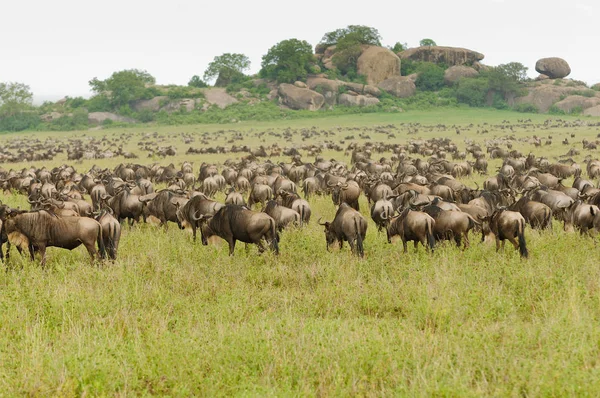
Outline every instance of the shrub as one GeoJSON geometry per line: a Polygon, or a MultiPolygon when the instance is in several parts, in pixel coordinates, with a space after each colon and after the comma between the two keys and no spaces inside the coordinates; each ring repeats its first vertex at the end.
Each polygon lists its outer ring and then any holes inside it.
{"type": "Polygon", "coordinates": [[[136,119],[143,123],[146,123],[151,122],[155,120],[155,113],[148,109],[144,109],[138,113],[136,119]]]}
{"type": "Polygon", "coordinates": [[[106,95],[102,94],[98,94],[90,98],[87,102],[87,108],[89,112],[108,112],[112,110],[112,105],[111,107],[110,101],[106,95]]]}
{"type": "Polygon", "coordinates": [[[539,109],[534,104],[528,103],[519,103],[521,104],[516,104],[513,108],[514,111],[525,113],[539,113],[539,109]]]}
{"type": "Polygon", "coordinates": [[[466,104],[473,107],[482,107],[486,105],[486,96],[489,90],[488,87],[488,81],[484,78],[469,78],[467,79],[463,78],[457,83],[456,96],[458,102],[466,104]]]}
{"type": "Polygon", "coordinates": [[[573,115],[579,115],[583,113],[583,108],[580,106],[574,106],[569,113],[573,115]]]}
{"type": "Polygon", "coordinates": [[[328,46],[340,43],[340,41],[349,36],[353,36],[353,41],[356,41],[360,44],[367,44],[381,46],[381,36],[376,28],[360,25],[350,25],[345,28],[338,29],[334,31],[325,33],[319,44],[323,46],[328,46]]]}
{"type": "Polygon", "coordinates": [[[188,83],[188,86],[198,88],[205,88],[209,86],[197,75],[194,75],[190,80],[188,83]]]}
{"type": "Polygon", "coordinates": [[[559,108],[554,104],[549,108],[548,113],[554,115],[564,115],[566,114],[563,110],[559,108]]]}
{"type": "Polygon", "coordinates": [[[0,131],[7,131],[14,132],[34,129],[38,127],[41,123],[41,119],[37,114],[30,112],[26,112],[22,113],[17,113],[13,115],[2,118],[0,118],[0,131]]]}
{"type": "Polygon", "coordinates": [[[430,63],[423,63],[419,69],[419,75],[415,83],[418,89],[424,91],[436,91],[442,89],[444,86],[444,69],[436,64],[430,63]]]}

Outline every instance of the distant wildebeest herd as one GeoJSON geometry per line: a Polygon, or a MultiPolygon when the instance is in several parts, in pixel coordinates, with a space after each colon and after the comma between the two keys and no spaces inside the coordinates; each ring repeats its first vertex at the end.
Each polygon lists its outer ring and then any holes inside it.
{"type": "MultiPolygon", "coordinates": [[[[327,150],[341,152],[350,157],[350,163],[326,158],[314,146],[307,152],[313,159],[305,161],[297,149],[271,145],[270,152],[291,157],[289,162],[271,162],[264,146],[256,150],[232,146],[231,152],[250,152],[245,156],[219,164],[202,163],[196,173],[193,163],[186,161],[179,165],[121,163],[112,169],[93,168],[81,174],[72,166],[26,168],[19,171],[0,168],[0,183],[5,193],[11,190],[27,196],[32,209],[22,210],[3,203],[0,207],[0,257],[9,259],[11,245],[28,252],[31,259],[39,252],[44,265],[47,246],[71,249],[83,244],[92,258],[116,259],[123,222],[133,225],[154,216],[166,230],[171,222],[181,228],[190,227],[195,241],[199,229],[204,246],[212,235],[227,241],[232,256],[237,241],[257,245],[260,252],[269,249],[279,254],[280,233],[293,224],[300,228],[310,222],[312,213],[309,201],[316,195],[329,195],[337,209],[333,220],[318,223],[324,227],[327,248],[347,241],[353,252],[363,257],[368,222],[360,212],[359,200],[363,195],[369,203],[371,220],[380,232],[385,230],[388,242],[398,235],[406,252],[408,242],[420,243],[432,252],[440,241],[448,240],[468,249],[470,232],[495,238],[497,251],[508,239],[523,258],[528,256],[525,228],[551,229],[553,220],[561,221],[565,230],[577,229],[583,234],[600,230],[600,190],[594,182],[600,178],[600,161],[588,157],[585,161],[586,180],[582,176],[582,167],[567,156],[556,162],[512,149],[512,140],[489,141],[487,148],[465,139],[466,147],[462,152],[449,138],[414,139],[405,144],[378,143],[322,144],[327,150]],[[477,174],[488,175],[488,159],[500,159],[502,163],[496,174],[486,179],[482,185],[468,186],[459,180],[477,174]],[[213,199],[219,191],[226,195],[223,204],[213,199]],[[373,154],[384,152],[392,156],[373,159],[373,154]],[[574,177],[571,187],[563,185],[563,180],[574,177]],[[5,243],[7,247],[5,256],[1,245],[5,243]]],[[[528,140],[537,147],[542,142],[535,136],[528,140]]],[[[592,148],[595,142],[585,141],[583,147],[592,148]]],[[[214,153],[204,149],[187,153],[214,153]]]]}

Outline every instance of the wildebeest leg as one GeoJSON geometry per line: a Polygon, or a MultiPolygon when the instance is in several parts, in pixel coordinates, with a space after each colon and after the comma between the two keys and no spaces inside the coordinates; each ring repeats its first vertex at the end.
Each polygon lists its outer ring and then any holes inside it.
{"type": "Polygon", "coordinates": [[[464,235],[464,245],[463,250],[466,250],[469,246],[470,244],[468,236],[468,232],[465,232],[464,235]]]}
{"type": "Polygon", "coordinates": [[[407,253],[407,242],[405,238],[403,236],[402,238],[403,248],[403,252],[406,253],[407,253]]]}
{"type": "MultiPolygon", "coordinates": [[[[46,263],[46,246],[42,244],[38,246],[38,249],[40,253],[41,257],[41,266],[44,267],[45,267],[46,263]]],[[[30,252],[32,256],[32,261],[33,259],[33,247],[34,246],[30,245],[30,252]]]]}
{"type": "MultiPolygon", "coordinates": [[[[418,247],[419,240],[417,239],[415,239],[414,242],[415,253],[417,251],[418,247]]],[[[425,243],[422,244],[425,246],[425,243]]]]}
{"type": "Polygon", "coordinates": [[[233,256],[235,248],[236,240],[234,239],[230,239],[232,240],[228,241],[229,247],[229,255],[232,256],[233,256]]]}
{"type": "Polygon", "coordinates": [[[496,252],[498,252],[500,248],[500,240],[498,236],[496,236],[496,252]]]}
{"type": "Polygon", "coordinates": [[[94,262],[94,261],[97,257],[99,261],[100,259],[100,257],[95,245],[95,242],[90,243],[92,244],[87,243],[89,244],[84,243],[84,245],[86,248],[91,258],[91,262],[93,266],[94,262]]]}
{"type": "Polygon", "coordinates": [[[191,224],[193,235],[193,241],[195,242],[196,240],[197,228],[194,222],[192,222],[192,226],[191,224]]]}
{"type": "MultiPolygon", "coordinates": [[[[354,241],[353,239],[349,239],[348,242],[350,246],[352,254],[353,253],[355,253],[355,248],[354,241]]],[[[341,244],[340,247],[341,249],[341,244]]]]}
{"type": "MultiPolygon", "coordinates": [[[[30,260],[33,261],[35,260],[34,255],[35,253],[34,246],[30,243],[28,246],[29,251],[30,255],[30,260]]],[[[44,249],[45,251],[45,248],[44,249]]]]}
{"type": "Polygon", "coordinates": [[[517,250],[519,249],[519,245],[517,241],[514,237],[508,237],[507,239],[511,242],[515,249],[517,250]]]}

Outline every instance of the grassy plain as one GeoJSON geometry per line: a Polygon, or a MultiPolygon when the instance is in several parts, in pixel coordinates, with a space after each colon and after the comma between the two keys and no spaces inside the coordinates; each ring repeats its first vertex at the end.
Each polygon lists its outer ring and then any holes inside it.
{"type": "MultiPolygon", "coordinates": [[[[307,228],[282,233],[279,257],[239,245],[234,257],[228,257],[226,245],[220,242],[206,247],[192,242],[191,233],[172,227],[166,232],[150,224],[124,229],[118,261],[97,267],[90,266],[83,247],[72,252],[49,248],[46,270],[13,252],[13,268],[0,273],[0,395],[67,396],[202,395],[282,396],[413,395],[473,396],[488,395],[539,396],[596,395],[600,388],[600,252],[595,239],[564,233],[557,223],[551,232],[526,231],[530,256],[525,262],[511,249],[496,254],[493,245],[478,242],[474,236],[468,251],[441,244],[432,255],[420,248],[403,255],[400,243],[389,245],[370,221],[364,261],[351,256],[348,249],[327,253],[322,228],[315,223],[320,216],[330,220],[336,211],[329,197],[310,199],[314,219],[307,228]]],[[[304,142],[294,134],[293,144],[338,141],[351,134],[359,142],[362,127],[393,124],[399,127],[395,140],[369,130],[372,141],[398,142],[447,135],[463,148],[465,137],[479,142],[511,134],[516,138],[553,135],[553,145],[536,148],[524,141],[513,146],[525,153],[545,154],[552,160],[574,146],[582,152],[573,158],[582,163],[584,156],[600,157],[597,151],[580,150],[582,138],[594,139],[600,131],[597,126],[552,124],[515,128],[514,133],[502,128],[502,120],[530,119],[542,124],[548,116],[481,110],[446,110],[398,114],[375,114],[283,122],[157,127],[64,133],[34,133],[38,138],[133,137],[124,145],[140,154],[139,163],[194,161],[196,172],[201,161],[220,162],[239,155],[184,155],[188,146],[201,147],[200,141],[185,145],[179,133],[206,134],[210,145],[225,145],[231,129],[244,133],[250,146],[279,142],[280,146],[292,145],[273,135],[254,136],[257,132],[307,128],[334,131],[332,136],[319,135],[304,142]],[[180,151],[175,158],[153,159],[137,149],[137,141],[146,133],[157,132],[180,151]],[[566,137],[572,145],[559,144],[566,137]],[[449,128],[426,128],[443,124],[449,128]],[[460,126],[460,136],[451,125],[460,126]]],[[[74,164],[78,171],[85,171],[93,164],[112,167],[123,159],[100,160],[74,164]]],[[[25,197],[7,194],[1,196],[3,203],[26,206],[25,197]]],[[[0,143],[30,137],[34,134],[0,136],[0,143]]],[[[34,162],[33,166],[65,164],[65,156],[50,162],[34,162]]],[[[325,157],[343,158],[343,153],[325,152],[325,157]]],[[[366,200],[361,200],[362,212],[369,218],[366,200]]],[[[485,177],[475,176],[466,182],[482,182],[485,177]]],[[[2,165],[19,169],[32,164],[2,165]]],[[[492,162],[489,168],[493,173],[499,162],[492,162]]]]}

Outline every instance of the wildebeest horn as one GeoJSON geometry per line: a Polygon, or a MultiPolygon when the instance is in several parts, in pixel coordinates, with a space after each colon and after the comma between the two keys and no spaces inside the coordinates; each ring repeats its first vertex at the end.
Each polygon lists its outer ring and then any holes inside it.
{"type": "Polygon", "coordinates": [[[100,197],[102,200],[107,200],[105,199],[109,198],[109,195],[103,194],[102,193],[100,197]]]}
{"type": "Polygon", "coordinates": [[[200,215],[198,218],[197,215],[199,212],[199,210],[197,211],[192,215],[192,219],[195,221],[199,221],[205,218],[205,216],[201,214],[200,215]]]}
{"type": "Polygon", "coordinates": [[[321,223],[321,221],[322,217],[320,217],[318,221],[319,226],[320,225],[325,226],[327,225],[327,222],[323,223],[321,223]]]}

